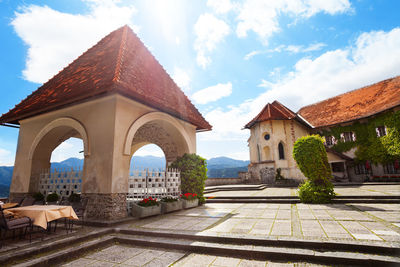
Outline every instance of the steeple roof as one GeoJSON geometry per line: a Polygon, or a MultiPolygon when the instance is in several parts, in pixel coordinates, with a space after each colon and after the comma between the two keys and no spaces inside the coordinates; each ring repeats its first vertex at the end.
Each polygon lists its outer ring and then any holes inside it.
{"type": "Polygon", "coordinates": [[[212,126],[208,123],[144,45],[128,26],[123,26],[108,35],[66,67],[8,112],[0,116],[0,123],[18,124],[20,120],[86,101],[95,98],[117,93],[188,122],[196,126],[197,130],[211,130],[212,126]]]}
{"type": "Polygon", "coordinates": [[[262,110],[259,114],[248,123],[244,127],[250,129],[255,123],[271,120],[288,120],[292,119],[296,117],[296,113],[295,113],[289,109],[279,102],[275,100],[272,104],[268,103],[262,110]]]}

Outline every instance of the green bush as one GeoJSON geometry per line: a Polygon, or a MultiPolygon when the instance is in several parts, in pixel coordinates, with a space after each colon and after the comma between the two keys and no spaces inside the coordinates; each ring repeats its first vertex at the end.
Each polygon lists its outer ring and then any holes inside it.
{"type": "Polygon", "coordinates": [[[52,193],[48,195],[47,194],[46,201],[49,202],[57,202],[59,199],[59,195],[56,193],[52,193]]]}
{"type": "Polygon", "coordinates": [[[174,202],[178,201],[178,198],[173,197],[169,196],[165,197],[160,200],[163,202],[174,202]]]}
{"type": "Polygon", "coordinates": [[[36,200],[34,201],[43,201],[45,197],[44,196],[41,192],[37,192],[33,194],[32,193],[32,197],[36,200]]]}
{"type": "Polygon", "coordinates": [[[73,193],[68,197],[68,201],[71,203],[76,203],[81,201],[81,198],[80,194],[73,193]]]}
{"type": "Polygon", "coordinates": [[[199,203],[204,203],[205,199],[203,193],[205,185],[205,181],[207,178],[207,173],[206,160],[203,158],[195,154],[185,154],[181,157],[178,157],[171,165],[170,167],[180,170],[181,180],[181,190],[183,194],[188,193],[196,193],[199,199],[199,203]]]}
{"type": "Polygon", "coordinates": [[[316,184],[313,182],[309,180],[307,180],[307,181],[300,185],[299,188],[299,197],[302,203],[329,203],[333,199],[335,195],[333,185],[330,181],[326,181],[326,183],[324,184],[316,184]]]}
{"type": "Polygon", "coordinates": [[[332,184],[330,180],[332,176],[331,170],[329,165],[326,151],[324,145],[323,146],[324,139],[317,135],[311,135],[309,136],[301,137],[294,143],[293,156],[298,166],[302,172],[309,180],[307,181],[299,187],[299,196],[301,201],[305,203],[325,203],[330,202],[335,195],[332,184]]]}

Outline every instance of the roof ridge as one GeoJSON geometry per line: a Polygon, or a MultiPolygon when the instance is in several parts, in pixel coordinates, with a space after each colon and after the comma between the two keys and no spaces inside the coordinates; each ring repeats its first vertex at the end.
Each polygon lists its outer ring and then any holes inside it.
{"type": "Polygon", "coordinates": [[[125,52],[126,43],[127,35],[127,30],[128,26],[126,25],[124,25],[122,30],[123,30],[121,38],[121,41],[118,53],[117,60],[115,68],[114,76],[112,80],[113,81],[120,81],[121,69],[125,52]]]}
{"type": "Polygon", "coordinates": [[[372,87],[373,86],[382,83],[388,82],[397,78],[400,78],[400,75],[399,75],[381,81],[370,84],[365,86],[348,91],[341,94],[337,95],[331,97],[314,103],[302,107],[296,112],[298,113],[303,109],[307,107],[308,107],[323,103],[324,102],[332,99],[335,98],[349,94],[359,90],[361,90],[372,87]]]}
{"type": "MultiPolygon", "coordinates": [[[[88,52],[88,51],[93,49],[102,43],[109,35],[109,34],[105,36],[99,41],[95,44],[84,51],[77,57],[70,62],[69,64],[64,67],[59,71],[51,77],[45,82],[41,84],[38,88],[34,90],[26,97],[18,103],[13,106],[15,107],[8,110],[10,111],[22,105],[24,101],[35,95],[39,94],[41,92],[46,89],[45,86],[49,81],[53,79],[76,62],[79,58],[88,52]]],[[[8,112],[1,114],[1,117],[6,114],[8,113],[8,112]]]]}
{"type": "Polygon", "coordinates": [[[296,113],[295,113],[289,109],[284,105],[279,102],[280,101],[275,100],[272,104],[274,107],[276,109],[284,115],[289,117],[290,116],[296,117],[295,116],[296,113]],[[277,104],[278,105],[274,105],[275,101],[277,104]]]}
{"type": "MultiPolygon", "coordinates": [[[[200,116],[204,119],[203,115],[200,112],[197,108],[183,91],[176,83],[169,73],[158,60],[150,51],[149,49],[144,43],[137,35],[136,33],[131,30],[127,25],[123,26],[130,30],[131,34],[135,37],[146,50],[148,55],[154,60],[161,69],[163,71],[167,74],[167,76],[179,90],[189,103],[191,103],[193,108],[195,109],[200,116]]],[[[125,82],[118,80],[115,81],[122,84],[125,82]]],[[[126,32],[125,39],[125,43],[126,45],[127,34],[126,32]]]]}

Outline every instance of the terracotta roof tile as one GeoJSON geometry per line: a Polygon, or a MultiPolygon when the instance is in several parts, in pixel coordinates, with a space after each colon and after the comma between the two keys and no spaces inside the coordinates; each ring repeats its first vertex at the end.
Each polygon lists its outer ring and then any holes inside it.
{"type": "Polygon", "coordinates": [[[348,92],[302,108],[297,112],[314,127],[323,127],[351,121],[367,117],[400,105],[400,76],[385,80],[372,85],[348,92]]]}
{"type": "Polygon", "coordinates": [[[7,123],[18,124],[19,120],[34,116],[95,97],[112,93],[119,93],[183,120],[187,121],[196,126],[198,130],[211,130],[211,126],[174,82],[167,73],[128,26],[124,26],[108,35],[65,68],[7,113],[0,116],[0,123],[7,123]]]}
{"type": "Polygon", "coordinates": [[[288,120],[292,119],[296,117],[296,113],[295,113],[277,101],[274,101],[272,104],[268,103],[259,114],[248,123],[244,127],[250,129],[255,123],[264,121],[273,120],[288,120]]]}

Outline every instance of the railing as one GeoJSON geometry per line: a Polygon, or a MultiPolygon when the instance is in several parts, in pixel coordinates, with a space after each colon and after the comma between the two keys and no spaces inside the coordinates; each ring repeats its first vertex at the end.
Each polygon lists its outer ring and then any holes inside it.
{"type": "Polygon", "coordinates": [[[39,191],[45,195],[49,193],[56,193],[62,196],[68,196],[74,193],[81,193],[82,177],[83,172],[81,168],[74,170],[72,167],[67,169],[52,169],[54,170],[48,169],[44,170],[40,173],[39,182],[39,191]]]}
{"type": "Polygon", "coordinates": [[[181,183],[180,176],[180,172],[175,169],[167,169],[166,171],[152,170],[144,169],[146,170],[136,170],[131,173],[129,180],[128,200],[139,200],[150,197],[155,198],[160,198],[170,196],[178,197],[181,192],[180,187],[181,183]]]}
{"type": "MultiPolygon", "coordinates": [[[[159,198],[170,196],[178,197],[181,192],[181,187],[180,172],[175,169],[167,169],[166,171],[152,170],[147,169],[143,170],[134,170],[129,177],[129,187],[127,197],[128,200],[139,200],[150,197],[159,198]]],[[[81,193],[82,187],[82,169],[75,170],[71,168],[66,169],[52,169],[41,170],[39,181],[39,190],[42,194],[46,195],[54,192],[62,196],[68,196],[74,193],[81,193]]]]}

